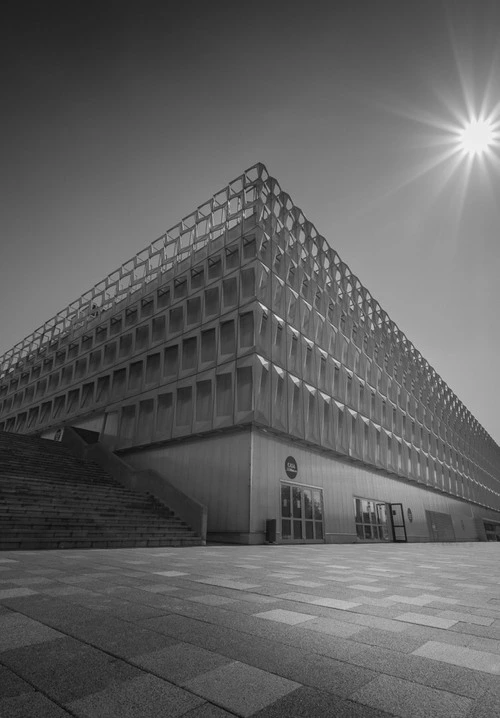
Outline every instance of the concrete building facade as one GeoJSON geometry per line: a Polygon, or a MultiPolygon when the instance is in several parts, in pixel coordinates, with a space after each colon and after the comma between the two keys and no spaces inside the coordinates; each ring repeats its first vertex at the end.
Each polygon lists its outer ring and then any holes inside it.
{"type": "Polygon", "coordinates": [[[245,173],[0,359],[0,429],[52,437],[60,426],[69,425],[99,432],[101,441],[139,468],[154,468],[182,491],[207,506],[209,539],[257,544],[271,538],[279,542],[422,541],[493,539],[500,535],[500,448],[415,348],[260,163],[245,173]]]}

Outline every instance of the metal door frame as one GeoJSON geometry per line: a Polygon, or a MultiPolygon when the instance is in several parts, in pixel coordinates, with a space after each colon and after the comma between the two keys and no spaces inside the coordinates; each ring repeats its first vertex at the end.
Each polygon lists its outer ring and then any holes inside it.
{"type": "Polygon", "coordinates": [[[389,503],[390,511],[390,516],[393,538],[393,542],[408,542],[407,536],[403,507],[402,503],[389,503]],[[393,507],[397,506],[401,508],[401,517],[402,523],[397,524],[394,522],[393,507]],[[399,529],[402,528],[404,533],[404,538],[396,538],[396,529],[399,529]]]}

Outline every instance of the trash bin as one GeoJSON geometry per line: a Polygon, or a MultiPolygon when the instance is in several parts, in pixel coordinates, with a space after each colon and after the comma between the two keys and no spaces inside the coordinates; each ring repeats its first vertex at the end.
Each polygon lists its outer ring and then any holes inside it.
{"type": "Polygon", "coordinates": [[[266,519],[266,543],[276,543],[276,519],[266,519]]]}

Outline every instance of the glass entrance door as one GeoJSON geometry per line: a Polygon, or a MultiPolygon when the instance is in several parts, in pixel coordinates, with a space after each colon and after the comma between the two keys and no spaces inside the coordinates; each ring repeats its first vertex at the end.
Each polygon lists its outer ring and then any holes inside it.
{"type": "Polygon", "coordinates": [[[359,498],[355,498],[355,513],[356,531],[358,539],[364,541],[390,541],[389,528],[388,505],[384,502],[380,502],[359,498]]]}
{"type": "Polygon", "coordinates": [[[297,541],[304,542],[324,540],[323,521],[323,511],[322,490],[282,483],[281,488],[281,527],[282,541],[297,541]]]}

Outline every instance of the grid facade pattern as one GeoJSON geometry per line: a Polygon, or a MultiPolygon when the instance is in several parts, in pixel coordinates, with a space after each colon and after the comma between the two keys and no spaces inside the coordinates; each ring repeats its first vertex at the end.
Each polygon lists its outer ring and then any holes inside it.
{"type": "Polygon", "coordinates": [[[261,164],[253,167],[193,213],[0,359],[0,428],[30,433],[92,415],[106,414],[109,426],[117,424],[117,447],[135,446],[252,422],[430,487],[491,508],[500,508],[500,448],[409,341],[261,164]]]}

